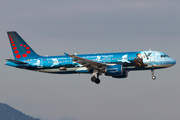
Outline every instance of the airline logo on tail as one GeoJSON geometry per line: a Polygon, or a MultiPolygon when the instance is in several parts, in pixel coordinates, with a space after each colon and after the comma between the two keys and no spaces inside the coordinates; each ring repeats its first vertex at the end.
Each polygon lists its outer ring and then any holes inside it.
{"type": "Polygon", "coordinates": [[[25,41],[15,32],[8,32],[8,35],[12,49],[14,56],[15,59],[23,59],[31,57],[31,58],[34,57],[39,57],[39,55],[37,55],[25,41]]]}
{"type": "Polygon", "coordinates": [[[15,43],[10,35],[9,34],[9,38],[11,42],[11,44],[14,54],[16,54],[16,58],[18,58],[18,59],[22,57],[25,58],[26,58],[28,53],[29,55],[31,52],[29,49],[31,48],[27,47],[27,45],[20,44],[20,45],[18,46],[23,47],[27,50],[26,53],[25,53],[21,55],[19,54],[19,50],[17,48],[18,45],[16,44],[15,43]]]}

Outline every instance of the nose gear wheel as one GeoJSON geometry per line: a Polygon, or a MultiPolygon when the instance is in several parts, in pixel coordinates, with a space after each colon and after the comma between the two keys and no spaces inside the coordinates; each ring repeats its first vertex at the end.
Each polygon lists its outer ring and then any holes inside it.
{"type": "Polygon", "coordinates": [[[154,69],[151,69],[152,79],[155,80],[156,78],[156,76],[154,74],[154,69]]]}

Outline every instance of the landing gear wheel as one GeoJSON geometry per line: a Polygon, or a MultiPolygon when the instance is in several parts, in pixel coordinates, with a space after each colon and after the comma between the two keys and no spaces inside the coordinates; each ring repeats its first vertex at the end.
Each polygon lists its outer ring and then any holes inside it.
{"type": "Polygon", "coordinates": [[[91,79],[92,82],[95,82],[96,81],[96,77],[94,76],[92,76],[91,79]]]}
{"type": "Polygon", "coordinates": [[[100,83],[100,79],[98,77],[95,81],[96,84],[99,84],[100,83]]]}
{"type": "Polygon", "coordinates": [[[156,78],[156,76],[152,76],[152,79],[155,80],[156,78]]]}
{"type": "Polygon", "coordinates": [[[155,80],[156,78],[156,76],[154,76],[154,69],[151,69],[152,79],[155,80]]]}

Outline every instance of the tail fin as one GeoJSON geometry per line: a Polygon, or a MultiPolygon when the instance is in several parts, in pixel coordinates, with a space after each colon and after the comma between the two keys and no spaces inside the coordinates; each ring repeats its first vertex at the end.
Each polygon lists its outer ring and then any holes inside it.
{"type": "Polygon", "coordinates": [[[15,59],[18,60],[30,58],[33,58],[40,57],[39,55],[35,53],[31,47],[14,31],[10,31],[12,32],[7,32],[9,39],[10,43],[13,53],[15,59]]]}

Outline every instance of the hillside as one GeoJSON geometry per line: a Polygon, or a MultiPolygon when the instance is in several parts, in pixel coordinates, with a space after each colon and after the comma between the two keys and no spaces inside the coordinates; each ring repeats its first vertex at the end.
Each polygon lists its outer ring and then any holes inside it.
{"type": "Polygon", "coordinates": [[[0,120],[41,120],[36,118],[35,118],[28,116],[21,112],[9,106],[10,105],[0,103],[0,120]]]}

